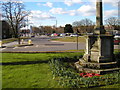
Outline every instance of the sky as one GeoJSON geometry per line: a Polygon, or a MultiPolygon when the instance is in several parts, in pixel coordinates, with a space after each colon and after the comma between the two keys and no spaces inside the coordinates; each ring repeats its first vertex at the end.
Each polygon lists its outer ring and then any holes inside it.
{"type": "MultiPolygon", "coordinates": [[[[96,20],[96,0],[22,0],[22,4],[23,2],[25,5],[26,10],[29,10],[31,13],[28,18],[29,24],[33,26],[52,26],[56,25],[56,20],[57,22],[57,26],[65,26],[65,24],[71,24],[75,21],[80,21],[82,19],[88,18],[95,22],[96,20]]],[[[103,14],[104,20],[110,17],[118,17],[118,1],[120,1],[120,0],[112,0],[114,1],[108,0],[103,0],[103,14]]]]}

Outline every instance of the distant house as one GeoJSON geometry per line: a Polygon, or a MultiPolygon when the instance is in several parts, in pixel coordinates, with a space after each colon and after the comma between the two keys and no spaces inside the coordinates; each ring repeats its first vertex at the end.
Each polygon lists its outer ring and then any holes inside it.
{"type": "Polygon", "coordinates": [[[120,33],[120,26],[111,26],[113,25],[109,26],[111,25],[108,25],[104,26],[106,31],[112,34],[120,33]]]}
{"type": "Polygon", "coordinates": [[[12,38],[11,37],[11,31],[10,33],[11,30],[10,25],[5,21],[4,20],[0,21],[1,23],[2,21],[2,39],[12,38]]]}
{"type": "Polygon", "coordinates": [[[116,30],[120,31],[120,26],[116,25],[116,26],[111,25],[107,25],[105,26],[104,26],[106,30],[116,30]]]}
{"type": "Polygon", "coordinates": [[[26,34],[30,33],[30,30],[28,29],[24,29],[20,30],[21,35],[22,34],[26,34]]]}
{"type": "Polygon", "coordinates": [[[61,27],[58,27],[55,29],[56,33],[64,33],[64,27],[60,26],[61,27]]]}
{"type": "Polygon", "coordinates": [[[93,33],[94,27],[94,25],[90,26],[77,26],[73,27],[73,29],[75,33],[78,32],[82,34],[87,33],[93,33]]]}

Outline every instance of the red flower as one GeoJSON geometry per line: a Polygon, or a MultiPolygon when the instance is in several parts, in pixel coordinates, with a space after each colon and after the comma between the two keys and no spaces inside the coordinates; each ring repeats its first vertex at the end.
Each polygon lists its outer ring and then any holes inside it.
{"type": "Polygon", "coordinates": [[[84,75],[83,77],[88,77],[88,75],[84,75]]]}
{"type": "Polygon", "coordinates": [[[101,75],[94,73],[80,73],[80,76],[85,77],[90,77],[97,76],[101,76],[101,75]]]}
{"type": "Polygon", "coordinates": [[[96,74],[93,76],[100,76],[102,75],[96,74]]]}
{"type": "Polygon", "coordinates": [[[82,77],[86,74],[84,73],[80,73],[80,77],[81,75],[82,77]]]}
{"type": "Polygon", "coordinates": [[[92,73],[93,77],[95,74],[96,73],[92,73]]]}

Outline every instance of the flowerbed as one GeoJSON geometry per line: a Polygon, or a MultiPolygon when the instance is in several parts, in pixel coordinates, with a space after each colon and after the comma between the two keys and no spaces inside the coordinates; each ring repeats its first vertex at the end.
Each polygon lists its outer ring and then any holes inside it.
{"type": "MultiPolygon", "coordinates": [[[[65,64],[64,63],[61,58],[55,58],[51,60],[50,60],[49,64],[53,75],[53,79],[56,79],[59,83],[61,85],[66,88],[66,87],[69,88],[79,88],[88,87],[86,88],[92,87],[96,87],[114,84],[119,83],[120,83],[120,72],[116,72],[111,74],[101,75],[93,73],[79,73],[73,72],[75,71],[69,68],[66,68],[65,64]],[[88,77],[86,78],[83,77],[88,77]]],[[[69,60],[69,58],[66,59],[69,60]]]]}
{"type": "Polygon", "coordinates": [[[80,76],[83,77],[89,77],[98,76],[102,76],[96,73],[80,73],[80,76]]]}

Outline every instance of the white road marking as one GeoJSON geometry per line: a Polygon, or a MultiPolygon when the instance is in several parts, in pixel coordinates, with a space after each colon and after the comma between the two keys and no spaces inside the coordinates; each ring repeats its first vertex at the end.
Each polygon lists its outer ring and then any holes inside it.
{"type": "Polygon", "coordinates": [[[29,47],[27,46],[25,47],[23,48],[25,48],[29,47]]]}
{"type": "Polygon", "coordinates": [[[38,45],[35,46],[38,47],[38,45]]]}
{"type": "Polygon", "coordinates": [[[4,50],[5,49],[7,48],[1,48],[0,51],[4,50]]]}
{"type": "Polygon", "coordinates": [[[17,47],[12,48],[15,49],[19,47],[17,47]]]}

